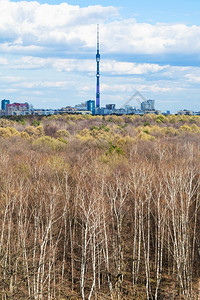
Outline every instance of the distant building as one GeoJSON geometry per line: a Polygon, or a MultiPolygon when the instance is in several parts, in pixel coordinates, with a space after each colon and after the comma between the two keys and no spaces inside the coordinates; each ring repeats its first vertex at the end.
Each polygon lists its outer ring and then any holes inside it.
{"type": "Polygon", "coordinates": [[[34,109],[32,113],[32,114],[37,116],[41,116],[45,115],[44,116],[56,114],[56,110],[50,109],[34,109]]]}
{"type": "Polygon", "coordinates": [[[106,109],[111,110],[115,110],[115,104],[106,104],[106,109]]]}
{"type": "Polygon", "coordinates": [[[1,108],[2,110],[6,110],[6,105],[9,104],[10,104],[10,100],[5,100],[5,99],[1,101],[1,108]]]}
{"type": "Polygon", "coordinates": [[[25,115],[29,114],[29,104],[27,103],[14,103],[10,104],[7,104],[6,106],[5,115],[9,116],[16,115],[16,116],[21,115],[25,115]]]}
{"type": "Polygon", "coordinates": [[[106,107],[96,107],[94,113],[96,115],[108,115],[115,114],[116,112],[115,104],[107,104],[106,107]]]}
{"type": "Polygon", "coordinates": [[[125,109],[125,114],[135,114],[136,113],[136,109],[129,105],[126,105],[124,109],[125,109]]]}
{"type": "Polygon", "coordinates": [[[68,113],[69,112],[70,113],[76,111],[76,109],[74,107],[70,106],[65,106],[67,107],[62,107],[60,111],[62,112],[60,113],[68,113]]]}
{"type": "Polygon", "coordinates": [[[153,100],[149,100],[151,99],[144,101],[141,103],[141,109],[144,113],[149,112],[154,112],[155,110],[155,106],[154,108],[155,101],[153,100]]]}
{"type": "Polygon", "coordinates": [[[107,108],[103,107],[96,107],[95,110],[95,115],[108,115],[113,113],[113,110],[108,110],[107,108]]]}
{"type": "Polygon", "coordinates": [[[91,111],[94,115],[95,109],[95,100],[88,100],[86,103],[87,111],[91,111]]]}
{"type": "Polygon", "coordinates": [[[179,115],[193,115],[193,111],[192,111],[185,109],[183,110],[181,110],[176,113],[179,115]]]}

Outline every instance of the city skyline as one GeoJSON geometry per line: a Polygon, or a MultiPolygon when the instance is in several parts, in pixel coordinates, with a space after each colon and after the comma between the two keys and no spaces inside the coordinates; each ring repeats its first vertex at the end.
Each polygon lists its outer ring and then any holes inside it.
{"type": "MultiPolygon", "coordinates": [[[[68,105],[73,105],[91,99],[95,99],[96,77],[96,25],[100,23],[101,53],[101,104],[114,103],[119,107],[123,105],[136,90],[140,91],[146,98],[155,100],[157,109],[164,111],[168,109],[174,112],[183,108],[200,111],[199,91],[200,75],[200,4],[195,1],[180,1],[163,3],[143,1],[139,3],[126,0],[122,4],[118,1],[83,1],[70,1],[63,3],[59,1],[21,2],[0,0],[1,17],[0,24],[0,94],[2,99],[32,103],[35,107],[56,108],[68,105]]],[[[138,106],[133,101],[132,106],[138,106]]]]}

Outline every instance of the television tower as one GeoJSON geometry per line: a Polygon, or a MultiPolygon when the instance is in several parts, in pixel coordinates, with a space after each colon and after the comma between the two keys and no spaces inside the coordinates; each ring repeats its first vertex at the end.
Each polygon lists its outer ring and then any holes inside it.
{"type": "Polygon", "coordinates": [[[97,67],[97,71],[96,75],[97,79],[96,94],[96,107],[99,108],[100,106],[100,76],[99,67],[100,59],[99,44],[99,24],[97,24],[97,52],[96,57],[97,67]]]}

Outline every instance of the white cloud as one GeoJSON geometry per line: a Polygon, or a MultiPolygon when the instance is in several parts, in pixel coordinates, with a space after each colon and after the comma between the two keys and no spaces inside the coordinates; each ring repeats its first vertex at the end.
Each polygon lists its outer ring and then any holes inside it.
{"type": "Polygon", "coordinates": [[[129,94],[129,93],[133,93],[137,90],[143,92],[148,92],[148,91],[156,93],[159,92],[163,92],[165,93],[170,91],[174,88],[163,86],[161,86],[157,84],[138,84],[132,83],[134,84],[123,83],[125,84],[115,84],[111,86],[107,84],[103,84],[101,88],[103,92],[107,92],[116,93],[121,92],[129,94]]]}
{"type": "MultiPolygon", "coordinates": [[[[44,52],[44,48],[39,46],[32,45],[28,46],[20,45],[21,44],[16,44],[15,41],[12,43],[0,43],[0,52],[4,53],[5,54],[11,53],[16,54],[26,54],[33,55],[33,54],[37,56],[38,55],[44,52]]],[[[0,42],[1,40],[1,32],[0,34],[0,42]]]]}
{"type": "Polygon", "coordinates": [[[173,88],[169,87],[165,87],[157,85],[158,84],[152,84],[154,85],[146,86],[144,85],[138,86],[138,89],[141,91],[149,91],[155,93],[160,93],[158,92],[167,93],[173,90],[173,88]]]}
{"type": "Polygon", "coordinates": [[[15,59],[12,61],[11,68],[16,69],[42,69],[47,67],[51,65],[52,61],[52,59],[36,57],[32,56],[23,56],[18,59],[15,59]]]}
{"type": "MultiPolygon", "coordinates": [[[[68,44],[70,47],[83,46],[87,47],[93,45],[93,41],[95,41],[95,35],[90,32],[95,33],[97,22],[103,22],[108,18],[115,16],[119,12],[115,7],[91,6],[83,8],[65,3],[62,3],[58,5],[40,4],[36,1],[32,2],[28,2],[24,1],[20,2],[0,1],[0,8],[1,13],[0,24],[0,41],[4,46],[10,48],[14,44],[18,45],[10,49],[15,51],[20,49],[20,45],[26,47],[34,46],[41,47],[50,45],[53,46],[58,45],[62,46],[68,44]],[[92,23],[96,26],[91,26],[92,23]]],[[[30,48],[26,48],[26,50],[30,50],[30,48]]]]}
{"type": "Polygon", "coordinates": [[[13,86],[17,87],[30,89],[35,88],[41,87],[50,88],[60,88],[64,89],[68,88],[69,84],[67,81],[36,81],[32,82],[22,82],[13,84],[13,86]]]}
{"type": "MultiPolygon", "coordinates": [[[[87,73],[95,72],[96,68],[96,64],[95,60],[83,59],[71,59],[49,58],[42,58],[30,56],[25,56],[18,59],[13,60],[10,67],[13,69],[41,69],[50,67],[54,68],[58,71],[62,71],[71,72],[75,71],[82,72],[89,72],[87,73]]],[[[162,66],[157,64],[143,63],[138,63],[122,62],[114,60],[103,60],[101,63],[101,71],[104,73],[108,73],[112,75],[140,75],[150,73],[156,73],[162,71],[168,71],[170,66],[166,65],[162,66]]]]}
{"type": "Polygon", "coordinates": [[[110,52],[118,52],[122,51],[125,53],[154,54],[165,53],[197,53],[200,48],[200,26],[189,26],[182,24],[164,24],[158,23],[154,25],[149,24],[145,23],[138,23],[134,20],[128,19],[130,20],[125,20],[116,22],[109,24],[108,28],[103,27],[104,33],[104,42],[108,48],[106,50],[110,52]]]}
{"type": "Polygon", "coordinates": [[[0,65],[7,65],[8,64],[8,60],[5,58],[0,58],[0,65]]]}
{"type": "Polygon", "coordinates": [[[111,86],[108,84],[102,84],[101,87],[101,91],[104,92],[108,92],[114,94],[112,93],[117,93],[121,92],[125,93],[129,93],[134,91],[134,85],[132,84],[125,83],[121,84],[114,84],[111,86]]]}
{"type": "Polygon", "coordinates": [[[95,61],[94,60],[82,59],[51,59],[50,61],[51,65],[59,71],[63,71],[70,72],[74,71],[85,72],[91,72],[95,71],[96,65],[95,61]]]}
{"type": "Polygon", "coordinates": [[[17,52],[47,55],[47,49],[49,56],[62,53],[66,55],[76,53],[84,53],[95,49],[96,39],[96,23],[100,21],[100,36],[102,41],[104,53],[137,54],[167,54],[176,53],[185,54],[198,53],[200,50],[200,26],[188,26],[184,24],[166,24],[158,23],[153,25],[146,23],[137,23],[135,19],[122,19],[118,21],[113,21],[113,17],[117,17],[118,11],[115,7],[92,6],[82,8],[76,5],[70,5],[66,3],[62,3],[58,5],[42,4],[38,2],[29,2],[23,1],[19,2],[1,1],[0,6],[1,15],[0,22],[0,51],[15,53],[17,52]]]}
{"type": "Polygon", "coordinates": [[[6,88],[6,90],[4,89],[0,89],[1,93],[4,94],[6,93],[4,92],[11,94],[9,93],[13,94],[11,93],[15,94],[19,92],[18,89],[10,88],[6,88]]]}
{"type": "Polygon", "coordinates": [[[110,72],[112,74],[122,74],[120,75],[127,74],[140,74],[153,73],[158,72],[165,69],[169,67],[170,66],[161,66],[157,64],[152,64],[144,63],[139,64],[127,62],[121,62],[109,60],[106,60],[102,62],[102,70],[106,72],[110,72]]]}
{"type": "MultiPolygon", "coordinates": [[[[161,71],[168,68],[169,67],[168,65],[162,66],[161,66],[157,64],[146,64],[148,63],[141,64],[126,62],[122,62],[114,60],[103,60],[101,63],[101,68],[102,72],[111,74],[120,75],[140,74],[153,73],[161,71]]],[[[62,70],[67,71],[93,72],[94,72],[96,68],[96,64],[94,60],[85,60],[65,59],[54,59],[52,62],[52,66],[56,68],[57,70],[62,71],[62,70]]]]}
{"type": "Polygon", "coordinates": [[[0,89],[2,98],[9,98],[11,94],[16,102],[19,97],[26,97],[26,101],[38,101],[39,105],[45,103],[48,108],[50,98],[54,101],[58,99],[56,105],[61,106],[66,104],[60,102],[66,99],[67,104],[74,104],[95,97],[95,82],[96,64],[95,60],[96,44],[96,23],[100,22],[101,77],[101,90],[102,101],[120,102],[128,99],[135,90],[141,91],[145,96],[153,99],[164,95],[169,96],[168,100],[180,93],[180,98],[187,97],[186,89],[197,90],[200,79],[200,67],[191,67],[188,59],[183,62],[187,67],[171,66],[167,58],[171,57],[175,60],[174,55],[183,63],[181,56],[188,57],[195,62],[195,58],[199,59],[200,43],[200,26],[190,26],[183,24],[158,24],[138,23],[136,19],[124,19],[118,15],[118,11],[115,7],[91,6],[82,8],[76,5],[71,5],[64,3],[58,5],[42,4],[35,1],[29,2],[23,1],[19,2],[0,0],[0,9],[1,13],[0,24],[0,89]],[[162,65],[157,63],[162,60],[162,65]]]}
{"type": "Polygon", "coordinates": [[[20,82],[25,79],[23,78],[25,77],[13,76],[1,76],[0,79],[1,82],[10,83],[16,82],[20,82]]]}
{"type": "Polygon", "coordinates": [[[191,82],[195,82],[193,83],[197,82],[195,83],[200,83],[200,73],[198,77],[196,74],[186,74],[185,77],[191,82]]]}
{"type": "Polygon", "coordinates": [[[40,96],[38,95],[43,95],[45,93],[41,91],[32,91],[32,94],[35,95],[40,96]]]}

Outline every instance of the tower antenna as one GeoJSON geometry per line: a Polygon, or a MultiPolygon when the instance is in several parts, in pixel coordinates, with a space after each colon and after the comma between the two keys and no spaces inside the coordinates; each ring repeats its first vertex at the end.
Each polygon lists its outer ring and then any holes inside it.
{"type": "Polygon", "coordinates": [[[97,52],[96,57],[97,67],[97,71],[96,75],[97,79],[96,92],[96,107],[99,108],[100,106],[100,72],[99,70],[100,58],[99,41],[99,24],[97,24],[97,52]]]}

